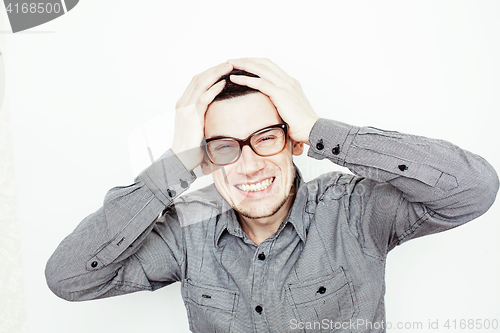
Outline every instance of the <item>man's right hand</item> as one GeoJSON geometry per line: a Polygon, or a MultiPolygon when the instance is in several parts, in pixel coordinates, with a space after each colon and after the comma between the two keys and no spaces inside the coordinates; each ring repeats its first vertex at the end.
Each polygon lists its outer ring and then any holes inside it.
{"type": "Polygon", "coordinates": [[[225,84],[225,79],[213,85],[222,76],[229,73],[233,68],[231,64],[224,63],[211,68],[193,77],[190,83],[176,105],[176,112],[173,144],[171,149],[183,163],[187,170],[191,171],[202,163],[204,155],[201,145],[204,135],[204,119],[208,106],[213,100],[222,90],[225,84]]]}

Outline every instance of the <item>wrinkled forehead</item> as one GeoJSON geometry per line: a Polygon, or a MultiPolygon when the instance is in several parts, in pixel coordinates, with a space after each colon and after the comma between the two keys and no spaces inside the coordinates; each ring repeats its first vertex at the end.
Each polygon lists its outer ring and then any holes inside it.
{"type": "Polygon", "coordinates": [[[262,128],[276,124],[283,123],[274,105],[268,97],[261,93],[253,93],[231,99],[214,102],[209,106],[205,116],[205,136],[207,139],[217,136],[232,137],[242,139],[247,137],[252,133],[262,128]]]}

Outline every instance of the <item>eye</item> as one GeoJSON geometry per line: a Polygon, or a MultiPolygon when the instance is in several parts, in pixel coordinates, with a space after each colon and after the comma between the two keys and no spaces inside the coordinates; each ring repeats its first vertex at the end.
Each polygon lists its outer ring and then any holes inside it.
{"type": "Polygon", "coordinates": [[[213,153],[222,154],[229,153],[233,151],[238,148],[238,144],[229,140],[217,140],[219,141],[214,141],[209,143],[209,150],[213,153]]]}
{"type": "Polygon", "coordinates": [[[215,147],[215,150],[220,152],[221,151],[227,150],[232,148],[232,145],[226,144],[222,144],[215,147]]]}
{"type": "Polygon", "coordinates": [[[262,137],[258,139],[258,143],[271,140],[275,140],[276,138],[276,137],[272,135],[268,135],[263,137],[262,137]]]}

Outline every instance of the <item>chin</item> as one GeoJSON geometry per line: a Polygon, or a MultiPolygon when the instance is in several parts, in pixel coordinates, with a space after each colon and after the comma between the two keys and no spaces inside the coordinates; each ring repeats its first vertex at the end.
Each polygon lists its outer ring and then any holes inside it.
{"type": "Polygon", "coordinates": [[[257,219],[270,217],[274,215],[278,212],[282,205],[278,207],[273,207],[270,209],[254,209],[256,210],[241,208],[243,207],[234,207],[235,210],[241,215],[250,219],[257,219]]]}
{"type": "Polygon", "coordinates": [[[282,197],[282,199],[272,205],[266,205],[264,208],[262,204],[256,204],[255,207],[245,207],[243,202],[233,207],[237,212],[245,217],[252,219],[268,218],[276,214],[286,203],[290,195],[291,191],[288,191],[288,193],[282,197]]]}

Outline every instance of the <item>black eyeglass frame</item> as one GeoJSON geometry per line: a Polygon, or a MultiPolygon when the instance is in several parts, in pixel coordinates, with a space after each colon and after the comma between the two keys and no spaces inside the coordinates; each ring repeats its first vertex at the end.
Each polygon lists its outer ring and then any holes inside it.
{"type": "Polygon", "coordinates": [[[256,155],[263,157],[267,157],[276,155],[282,152],[286,148],[288,141],[288,127],[286,123],[281,123],[283,124],[278,124],[269,126],[261,129],[251,134],[245,139],[239,139],[231,137],[226,137],[218,136],[210,138],[205,140],[206,144],[203,145],[204,152],[211,162],[213,164],[219,166],[223,166],[232,164],[236,162],[241,156],[242,150],[244,146],[248,145],[256,155]],[[263,155],[258,153],[250,143],[253,136],[263,132],[276,128],[280,128],[283,130],[285,137],[285,142],[282,149],[275,153],[267,155],[263,155]],[[218,164],[213,161],[208,151],[208,143],[216,140],[220,140],[223,139],[227,139],[235,141],[240,145],[239,153],[235,160],[229,163],[223,164],[218,164]]]}

